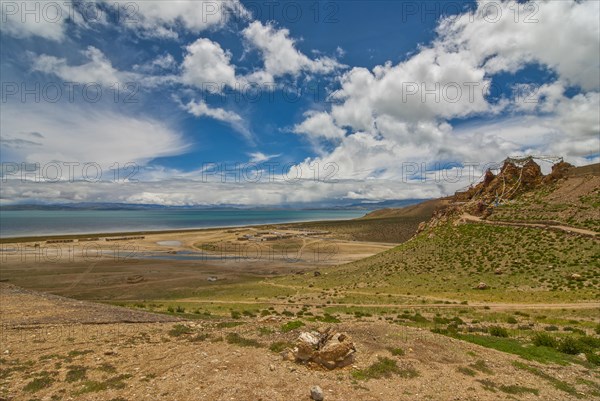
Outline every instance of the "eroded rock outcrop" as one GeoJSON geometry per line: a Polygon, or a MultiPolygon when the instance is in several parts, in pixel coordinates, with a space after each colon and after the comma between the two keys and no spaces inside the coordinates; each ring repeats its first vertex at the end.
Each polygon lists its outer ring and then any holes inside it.
{"type": "Polygon", "coordinates": [[[298,338],[293,349],[287,349],[281,353],[285,360],[286,359],[309,365],[324,367],[328,369],[342,368],[353,363],[356,351],[355,347],[348,335],[336,332],[330,328],[319,331],[307,332],[301,333],[298,338]]]}

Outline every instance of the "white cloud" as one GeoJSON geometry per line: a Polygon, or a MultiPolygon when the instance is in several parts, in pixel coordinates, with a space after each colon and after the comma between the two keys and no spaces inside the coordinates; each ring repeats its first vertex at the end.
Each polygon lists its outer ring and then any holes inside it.
{"type": "Polygon", "coordinates": [[[234,87],[236,82],[235,68],[230,62],[231,58],[231,54],[223,50],[218,43],[205,38],[201,38],[186,47],[187,52],[182,64],[182,74],[181,79],[183,83],[200,88],[205,89],[210,86],[212,88],[216,87],[219,91],[225,86],[234,87]]]}
{"type": "Polygon", "coordinates": [[[3,148],[3,158],[7,161],[23,161],[31,163],[47,163],[54,160],[69,162],[94,162],[104,166],[109,166],[115,162],[144,164],[155,158],[176,155],[185,152],[187,147],[180,133],[172,129],[165,123],[152,118],[128,116],[120,112],[103,108],[93,104],[81,105],[57,103],[21,104],[9,104],[3,105],[3,118],[0,124],[3,135],[29,140],[38,143],[11,149],[3,148]],[[38,133],[42,136],[32,139],[29,133],[38,133]]]}
{"type": "Polygon", "coordinates": [[[267,155],[261,152],[255,152],[247,154],[249,155],[251,164],[252,163],[262,163],[268,161],[272,159],[280,156],[280,154],[277,154],[267,155]]]}
{"type": "Polygon", "coordinates": [[[274,78],[286,75],[296,76],[302,72],[324,74],[330,73],[342,67],[336,60],[329,57],[323,57],[311,59],[296,49],[295,40],[291,38],[289,30],[284,28],[278,29],[271,23],[265,25],[259,21],[254,21],[241,32],[250,47],[258,49],[262,56],[264,64],[264,68],[247,77],[250,82],[273,82],[274,78]]]}
{"type": "Polygon", "coordinates": [[[340,90],[334,93],[334,97],[343,103],[332,106],[332,114],[339,125],[352,127],[358,130],[371,130],[376,120],[382,116],[389,116],[396,119],[409,122],[427,121],[442,118],[447,119],[467,116],[488,111],[489,106],[485,98],[489,82],[482,69],[472,64],[470,59],[465,54],[448,52],[443,48],[435,46],[431,48],[425,48],[409,59],[394,66],[390,64],[375,67],[372,71],[362,68],[354,68],[342,77],[340,90]]]}
{"type": "MultiPolygon", "coordinates": [[[[405,197],[410,191],[404,188],[395,193],[387,190],[403,180],[403,163],[431,166],[438,161],[472,162],[481,164],[502,161],[507,155],[526,154],[547,154],[563,156],[573,164],[587,164],[600,147],[600,95],[598,91],[600,40],[597,2],[537,2],[539,24],[527,24],[523,22],[528,6],[519,4],[520,24],[514,22],[514,1],[505,3],[481,1],[476,13],[442,21],[438,30],[439,36],[428,46],[421,47],[404,61],[394,65],[389,62],[371,69],[356,67],[345,73],[340,80],[340,88],[330,96],[336,101],[328,111],[310,112],[292,131],[306,135],[310,139],[317,137],[329,140],[329,150],[316,149],[318,156],[298,164],[303,169],[314,163],[321,165],[331,163],[339,167],[339,178],[357,183],[355,188],[346,197],[391,198],[405,197]],[[490,104],[487,99],[489,85],[495,74],[501,71],[513,72],[532,62],[554,69],[560,78],[536,88],[524,84],[518,85],[527,95],[490,104]],[[503,19],[495,23],[488,22],[480,14],[489,4],[502,6],[503,19]],[[570,98],[565,95],[566,88],[573,84],[581,85],[583,92],[570,98]],[[452,120],[480,116],[478,124],[458,125],[452,120]],[[379,188],[372,181],[385,180],[386,184],[379,188]],[[341,128],[346,128],[349,133],[343,136],[341,128]]],[[[445,194],[467,185],[466,181],[455,183],[421,182],[423,192],[445,194]]],[[[317,147],[319,142],[310,140],[317,147]]]]}
{"type": "MultiPolygon", "coordinates": [[[[175,1],[143,1],[127,4],[127,9],[121,11],[120,21],[123,26],[138,30],[141,35],[147,37],[156,37],[174,39],[180,37],[178,32],[181,28],[194,33],[198,33],[210,29],[222,28],[230,19],[245,20],[250,17],[249,13],[238,0],[179,0],[175,1]]],[[[114,7],[112,1],[104,0],[104,2],[114,7]]]]}
{"type": "Polygon", "coordinates": [[[304,121],[293,128],[293,132],[300,134],[305,134],[317,138],[322,138],[334,140],[343,138],[345,135],[345,131],[337,126],[336,125],[331,115],[325,112],[309,112],[304,115],[307,117],[304,121]]]}
{"type": "Polygon", "coordinates": [[[600,25],[598,16],[600,15],[600,1],[537,1],[518,4],[511,1],[500,2],[491,0],[480,0],[475,11],[457,18],[453,17],[443,21],[437,29],[446,47],[467,51],[478,64],[484,65],[486,72],[491,74],[502,71],[516,72],[530,62],[537,62],[555,70],[561,78],[586,90],[600,90],[600,25]]]}
{"type": "Polygon", "coordinates": [[[152,73],[161,72],[166,70],[170,70],[174,69],[178,65],[175,59],[170,53],[166,53],[158,56],[150,62],[143,64],[139,65],[137,64],[133,66],[134,70],[146,73],[152,73]]]}
{"type": "Polygon", "coordinates": [[[195,102],[197,101],[191,101],[184,106],[185,110],[197,117],[209,117],[229,124],[233,128],[244,136],[248,140],[252,140],[252,135],[243,118],[238,114],[234,112],[225,110],[221,108],[211,108],[203,101],[195,102]]]}
{"type": "Polygon", "coordinates": [[[98,49],[90,45],[82,54],[90,61],[80,65],[73,66],[68,64],[66,59],[43,54],[34,57],[32,68],[33,70],[55,75],[67,82],[92,83],[97,83],[108,87],[114,84],[138,81],[141,79],[141,75],[135,73],[119,71],[113,67],[111,61],[98,49]]]}
{"type": "Polygon", "coordinates": [[[27,38],[32,37],[45,38],[54,41],[61,42],[66,36],[66,22],[69,16],[69,9],[65,6],[69,3],[57,2],[2,2],[0,9],[0,17],[2,21],[2,33],[19,38],[27,38]]]}

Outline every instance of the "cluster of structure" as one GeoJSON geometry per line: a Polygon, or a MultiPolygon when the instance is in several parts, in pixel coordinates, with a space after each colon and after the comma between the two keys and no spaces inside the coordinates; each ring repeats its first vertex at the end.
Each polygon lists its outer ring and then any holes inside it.
{"type": "Polygon", "coordinates": [[[298,233],[293,233],[273,231],[259,231],[255,233],[249,234],[244,234],[237,238],[239,242],[240,241],[250,241],[254,242],[273,241],[294,238],[310,236],[323,235],[329,234],[329,231],[318,231],[298,230],[297,229],[298,233]]]}

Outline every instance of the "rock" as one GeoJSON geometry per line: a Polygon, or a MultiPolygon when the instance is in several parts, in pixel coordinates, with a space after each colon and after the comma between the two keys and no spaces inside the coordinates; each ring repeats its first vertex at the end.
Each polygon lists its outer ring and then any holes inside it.
{"type": "Polygon", "coordinates": [[[277,322],[281,320],[281,318],[277,316],[273,315],[267,315],[269,316],[260,317],[258,320],[261,322],[267,323],[270,322],[277,322]]]}
{"type": "Polygon", "coordinates": [[[503,274],[503,270],[499,268],[497,269],[496,269],[494,273],[497,275],[499,275],[503,274]]]}
{"type": "Polygon", "coordinates": [[[314,271],[313,275],[316,277],[320,276],[322,274],[318,271],[314,271]]]}
{"type": "Polygon", "coordinates": [[[311,398],[312,400],[317,401],[323,401],[324,399],[324,395],[322,389],[318,386],[312,386],[310,390],[311,398]]]}
{"type": "Polygon", "coordinates": [[[483,282],[481,282],[477,285],[476,289],[483,290],[485,290],[489,288],[487,284],[483,282]]]}
{"type": "Polygon", "coordinates": [[[568,277],[573,280],[581,280],[582,278],[583,277],[579,274],[575,273],[572,274],[568,277]]]}
{"type": "Polygon", "coordinates": [[[303,363],[313,363],[328,369],[332,369],[344,367],[353,363],[356,350],[352,342],[347,334],[334,332],[330,328],[317,332],[304,332],[300,334],[293,349],[284,351],[281,356],[285,359],[291,359],[303,363]]]}
{"type": "Polygon", "coordinates": [[[270,371],[274,371],[275,370],[275,366],[272,364],[270,364],[269,367],[270,371]]]}
{"type": "Polygon", "coordinates": [[[546,183],[551,183],[556,181],[568,175],[569,170],[575,167],[567,162],[562,161],[552,166],[552,172],[548,175],[544,177],[543,182],[546,183]]]}
{"type": "Polygon", "coordinates": [[[321,334],[317,332],[304,332],[299,335],[298,340],[308,344],[312,347],[318,347],[321,337],[320,339],[321,334]]]}
{"type": "Polygon", "coordinates": [[[207,281],[211,282],[215,282],[217,281],[217,277],[211,276],[207,278],[207,281]]]}

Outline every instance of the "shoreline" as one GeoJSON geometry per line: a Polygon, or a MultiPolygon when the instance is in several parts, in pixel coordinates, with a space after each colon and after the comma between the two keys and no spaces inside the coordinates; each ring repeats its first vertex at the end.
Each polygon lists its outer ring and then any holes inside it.
{"type": "Polygon", "coordinates": [[[65,239],[96,238],[119,236],[162,234],[168,234],[183,233],[187,234],[197,232],[206,232],[215,230],[232,229],[236,229],[264,227],[276,225],[310,223],[321,222],[323,223],[345,221],[350,221],[363,218],[373,211],[366,211],[364,215],[359,217],[348,219],[318,220],[296,220],[284,222],[278,222],[254,224],[217,226],[196,228],[161,229],[153,230],[131,231],[91,232],[87,233],[55,234],[47,234],[26,236],[6,237],[0,237],[0,244],[17,243],[65,239]]]}

